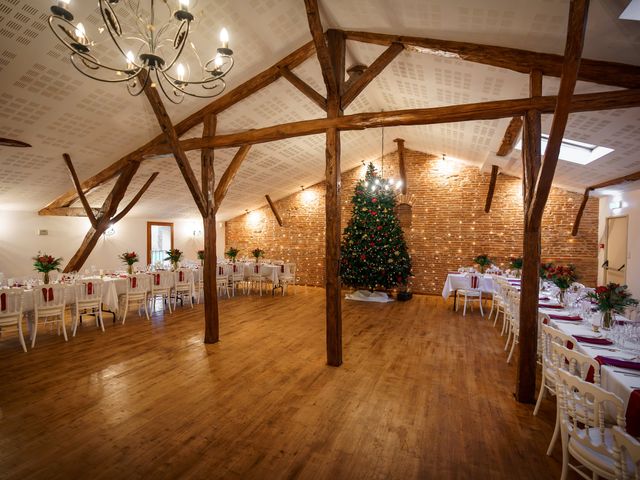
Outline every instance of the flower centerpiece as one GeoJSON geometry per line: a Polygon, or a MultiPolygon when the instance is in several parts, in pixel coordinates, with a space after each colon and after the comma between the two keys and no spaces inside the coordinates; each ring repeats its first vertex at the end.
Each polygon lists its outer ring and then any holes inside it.
{"type": "Polygon", "coordinates": [[[49,272],[54,271],[52,270],[60,271],[60,265],[62,261],[62,258],[54,258],[53,256],[46,254],[41,254],[39,251],[37,256],[33,257],[35,270],[44,273],[44,283],[49,284],[50,280],[49,276],[49,272]]]}
{"type": "Polygon", "coordinates": [[[622,314],[626,306],[638,305],[638,301],[632,298],[627,289],[627,286],[614,283],[610,283],[605,286],[597,286],[594,292],[589,292],[586,296],[596,303],[598,311],[602,312],[602,318],[601,327],[604,329],[610,329],[613,323],[613,314],[616,313],[622,314]]]}
{"type": "Polygon", "coordinates": [[[480,267],[480,273],[484,273],[485,269],[491,265],[493,263],[489,256],[485,254],[480,254],[474,258],[474,262],[480,267]]]}
{"type": "Polygon", "coordinates": [[[264,256],[264,250],[260,249],[261,248],[257,248],[251,251],[252,254],[254,258],[255,257],[257,263],[259,262],[259,258],[264,256]]]}
{"type": "Polygon", "coordinates": [[[204,265],[205,254],[205,250],[203,249],[197,251],[197,256],[200,261],[201,266],[204,265]]]}
{"type": "Polygon", "coordinates": [[[559,300],[562,305],[564,302],[565,294],[567,290],[578,278],[573,265],[557,265],[549,268],[547,272],[547,279],[551,280],[560,290],[559,296],[559,300]]]}
{"type": "Polygon", "coordinates": [[[234,247],[230,247],[225,253],[226,256],[230,258],[233,263],[235,263],[240,250],[234,247]]]}
{"type": "Polygon", "coordinates": [[[134,252],[124,252],[117,257],[122,260],[122,262],[126,264],[127,266],[127,271],[129,275],[133,274],[133,264],[138,262],[139,260],[138,255],[134,252]]]}
{"type": "Polygon", "coordinates": [[[511,257],[509,261],[510,263],[510,269],[514,271],[514,275],[517,277],[520,277],[522,268],[523,268],[523,258],[521,257],[511,257]]]}
{"type": "Polygon", "coordinates": [[[168,260],[171,262],[173,270],[177,270],[178,266],[178,262],[182,259],[183,252],[176,248],[174,248],[167,251],[166,250],[167,256],[164,260],[168,260]]]}

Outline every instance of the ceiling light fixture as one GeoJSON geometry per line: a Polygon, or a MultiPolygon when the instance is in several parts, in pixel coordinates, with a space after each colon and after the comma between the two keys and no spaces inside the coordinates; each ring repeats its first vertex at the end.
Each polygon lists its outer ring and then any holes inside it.
{"type": "Polygon", "coordinates": [[[109,83],[126,83],[129,93],[134,96],[140,95],[148,83],[159,87],[167,99],[176,104],[181,103],[185,95],[201,98],[210,98],[221,94],[226,86],[224,78],[234,65],[233,52],[229,47],[229,36],[227,30],[223,28],[220,33],[220,45],[209,60],[204,63],[190,39],[191,27],[195,17],[189,10],[189,0],[169,1],[159,1],[149,0],[144,7],[141,0],[97,0],[104,25],[98,27],[98,33],[95,42],[87,33],[83,23],[72,24],[74,17],[69,8],[70,0],[59,0],[50,8],[49,25],[53,33],[70,51],[70,61],[79,72],[92,79],[109,83]],[[169,3],[177,3],[178,9],[173,11],[169,3]],[[143,70],[148,74],[138,77],[143,70]]]}

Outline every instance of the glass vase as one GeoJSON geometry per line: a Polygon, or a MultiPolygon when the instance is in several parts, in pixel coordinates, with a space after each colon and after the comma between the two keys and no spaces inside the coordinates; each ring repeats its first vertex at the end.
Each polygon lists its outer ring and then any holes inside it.
{"type": "Polygon", "coordinates": [[[48,271],[46,272],[44,272],[44,284],[49,284],[50,282],[50,276],[48,271]]]}
{"type": "Polygon", "coordinates": [[[604,310],[606,311],[602,311],[601,326],[602,330],[610,330],[613,325],[613,312],[610,310],[604,310]]]}
{"type": "Polygon", "coordinates": [[[133,273],[133,264],[128,264],[127,271],[129,275],[132,275],[133,273]]]}
{"type": "Polygon", "coordinates": [[[558,296],[559,302],[560,304],[564,305],[565,303],[566,289],[560,289],[559,292],[558,296]]]}

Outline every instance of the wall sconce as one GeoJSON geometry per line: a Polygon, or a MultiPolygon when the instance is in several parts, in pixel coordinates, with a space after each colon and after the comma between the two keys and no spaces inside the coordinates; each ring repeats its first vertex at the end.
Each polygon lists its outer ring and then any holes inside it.
{"type": "Polygon", "coordinates": [[[301,185],[302,193],[302,201],[305,203],[310,203],[316,200],[316,195],[315,191],[311,190],[306,190],[303,185],[302,187],[301,185]]]}
{"type": "Polygon", "coordinates": [[[609,204],[609,208],[612,210],[617,210],[622,209],[623,205],[623,203],[621,200],[618,200],[614,201],[609,204]]]}
{"type": "Polygon", "coordinates": [[[115,235],[116,231],[113,225],[110,225],[104,233],[105,238],[106,237],[110,237],[114,235],[115,235]]]}

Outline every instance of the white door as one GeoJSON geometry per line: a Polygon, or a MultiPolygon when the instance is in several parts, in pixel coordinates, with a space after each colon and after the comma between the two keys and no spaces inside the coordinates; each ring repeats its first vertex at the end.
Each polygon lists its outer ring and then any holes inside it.
{"type": "Polygon", "coordinates": [[[607,218],[607,236],[605,256],[605,283],[611,282],[621,284],[626,284],[627,243],[628,227],[628,216],[622,217],[611,217],[607,218]]]}

